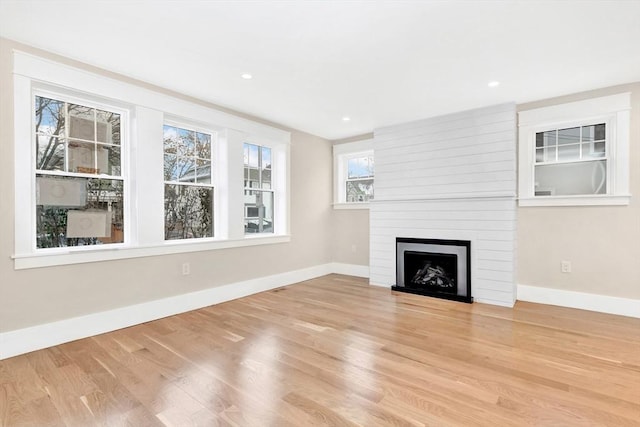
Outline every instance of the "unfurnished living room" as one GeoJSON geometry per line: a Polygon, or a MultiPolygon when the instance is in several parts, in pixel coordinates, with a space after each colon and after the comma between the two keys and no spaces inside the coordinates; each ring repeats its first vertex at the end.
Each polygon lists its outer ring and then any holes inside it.
{"type": "Polygon", "coordinates": [[[485,0],[325,0],[199,1],[139,0],[0,0],[0,427],[89,426],[640,426],[640,0],[485,0]]]}

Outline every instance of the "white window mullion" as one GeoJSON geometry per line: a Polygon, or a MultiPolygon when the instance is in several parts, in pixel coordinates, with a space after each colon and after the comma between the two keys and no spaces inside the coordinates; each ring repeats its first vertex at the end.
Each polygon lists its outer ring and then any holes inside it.
{"type": "Polygon", "coordinates": [[[64,106],[65,121],[64,132],[64,147],[65,151],[64,162],[64,171],[69,173],[69,128],[70,128],[69,124],[70,122],[69,109],[68,107],[69,103],[65,101],[64,106]]]}
{"type": "Polygon", "coordinates": [[[247,134],[231,129],[227,129],[224,133],[224,137],[227,151],[227,172],[228,180],[226,188],[226,194],[221,194],[223,201],[226,199],[227,209],[228,238],[233,240],[244,238],[244,163],[243,144],[247,134]]]}
{"type": "Polygon", "coordinates": [[[34,107],[34,98],[32,94],[30,79],[19,75],[14,75],[14,132],[16,143],[14,147],[15,181],[16,185],[15,198],[16,213],[14,222],[15,230],[15,254],[28,254],[34,252],[36,247],[35,228],[36,230],[35,207],[33,201],[36,197],[36,189],[35,176],[32,172],[35,168],[37,160],[37,153],[35,152],[34,127],[32,120],[34,107]],[[28,183],[23,187],[21,183],[28,183]]]}
{"type": "Polygon", "coordinates": [[[135,169],[135,176],[131,178],[130,193],[132,202],[132,229],[134,240],[141,245],[155,245],[164,243],[164,197],[164,184],[162,178],[164,174],[163,139],[163,116],[162,112],[144,107],[137,107],[135,111],[136,118],[135,127],[131,133],[136,142],[131,148],[130,169],[135,169]]]}
{"type": "Polygon", "coordinates": [[[274,196],[274,220],[273,229],[275,234],[285,235],[289,233],[290,227],[290,197],[287,196],[290,194],[290,174],[288,165],[290,161],[290,148],[288,144],[281,144],[272,147],[272,175],[271,179],[274,196]]]}
{"type": "MultiPolygon", "coordinates": [[[[580,130],[579,149],[579,159],[582,160],[583,158],[583,137],[584,127],[582,126],[581,125],[580,130]]],[[[605,151],[606,153],[606,148],[605,151]]]]}
{"type": "Polygon", "coordinates": [[[92,146],[93,152],[93,165],[94,171],[98,171],[98,159],[97,128],[98,130],[97,123],[97,111],[94,107],[93,112],[93,142],[92,146]]]}

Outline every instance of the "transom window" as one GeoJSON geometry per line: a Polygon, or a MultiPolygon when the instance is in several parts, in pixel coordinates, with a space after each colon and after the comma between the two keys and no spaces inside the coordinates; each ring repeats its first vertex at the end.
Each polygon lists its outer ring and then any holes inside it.
{"type": "Polygon", "coordinates": [[[123,120],[122,113],[48,96],[34,96],[34,123],[36,194],[36,249],[46,248],[124,243],[124,209],[123,202],[125,186],[122,174],[121,131],[123,120]]]}
{"type": "Polygon", "coordinates": [[[164,125],[164,194],[165,240],[187,239],[213,237],[214,205],[214,188],[212,176],[212,134],[170,125],[164,125]]]}
{"type": "Polygon", "coordinates": [[[244,153],[244,200],[245,212],[244,225],[245,233],[273,233],[274,229],[273,223],[274,219],[274,195],[272,179],[272,152],[271,148],[248,143],[244,143],[243,147],[244,153]]]}

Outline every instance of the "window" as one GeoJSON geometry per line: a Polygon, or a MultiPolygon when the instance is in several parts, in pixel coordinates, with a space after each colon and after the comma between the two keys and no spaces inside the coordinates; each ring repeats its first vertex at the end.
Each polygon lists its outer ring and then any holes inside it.
{"type": "Polygon", "coordinates": [[[214,205],[214,187],[212,181],[212,134],[201,132],[164,124],[163,133],[164,161],[164,226],[165,240],[170,240],[213,237],[214,205]]]}
{"type": "Polygon", "coordinates": [[[124,242],[124,199],[125,183],[122,173],[121,129],[123,125],[123,114],[104,107],[99,109],[82,101],[72,102],[59,97],[36,95],[34,99],[34,123],[36,202],[36,249],[75,246],[102,245],[124,242]]]}
{"type": "Polygon", "coordinates": [[[179,98],[101,75],[15,51],[13,55],[14,151],[15,161],[14,268],[21,269],[289,242],[289,191],[290,133],[179,98]],[[247,140],[253,147],[244,170],[242,156],[247,140]]]}
{"type": "Polygon", "coordinates": [[[554,129],[536,133],[536,157],[534,171],[535,180],[534,189],[534,196],[586,195],[599,194],[606,194],[607,186],[607,178],[606,123],[598,123],[590,125],[561,129],[554,129]]]}
{"type": "Polygon", "coordinates": [[[356,155],[356,157],[346,157],[347,171],[347,177],[345,181],[346,203],[367,202],[373,198],[374,157],[372,153],[368,153],[363,155],[356,155]]]}
{"type": "Polygon", "coordinates": [[[519,205],[526,206],[628,204],[628,143],[630,99],[628,93],[520,112],[519,137],[520,153],[519,182],[519,205]]]}
{"type": "Polygon", "coordinates": [[[368,208],[368,202],[374,199],[374,154],[372,148],[372,140],[368,140],[349,143],[334,145],[334,208],[368,208]]]}
{"type": "Polygon", "coordinates": [[[243,145],[244,153],[244,204],[245,208],[244,217],[244,225],[245,233],[273,233],[274,229],[274,194],[272,182],[272,150],[268,147],[246,143],[243,145]]]}

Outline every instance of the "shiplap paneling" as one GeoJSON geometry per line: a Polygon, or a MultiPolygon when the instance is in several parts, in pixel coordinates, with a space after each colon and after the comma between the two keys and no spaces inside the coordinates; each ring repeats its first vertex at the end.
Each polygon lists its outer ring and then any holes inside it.
{"type": "Polygon", "coordinates": [[[372,283],[395,285],[395,238],[400,237],[471,240],[472,295],[476,301],[511,306],[516,298],[515,254],[516,242],[516,115],[514,103],[496,106],[379,129],[374,132],[374,148],[376,160],[375,199],[370,205],[370,279],[372,283]]]}

